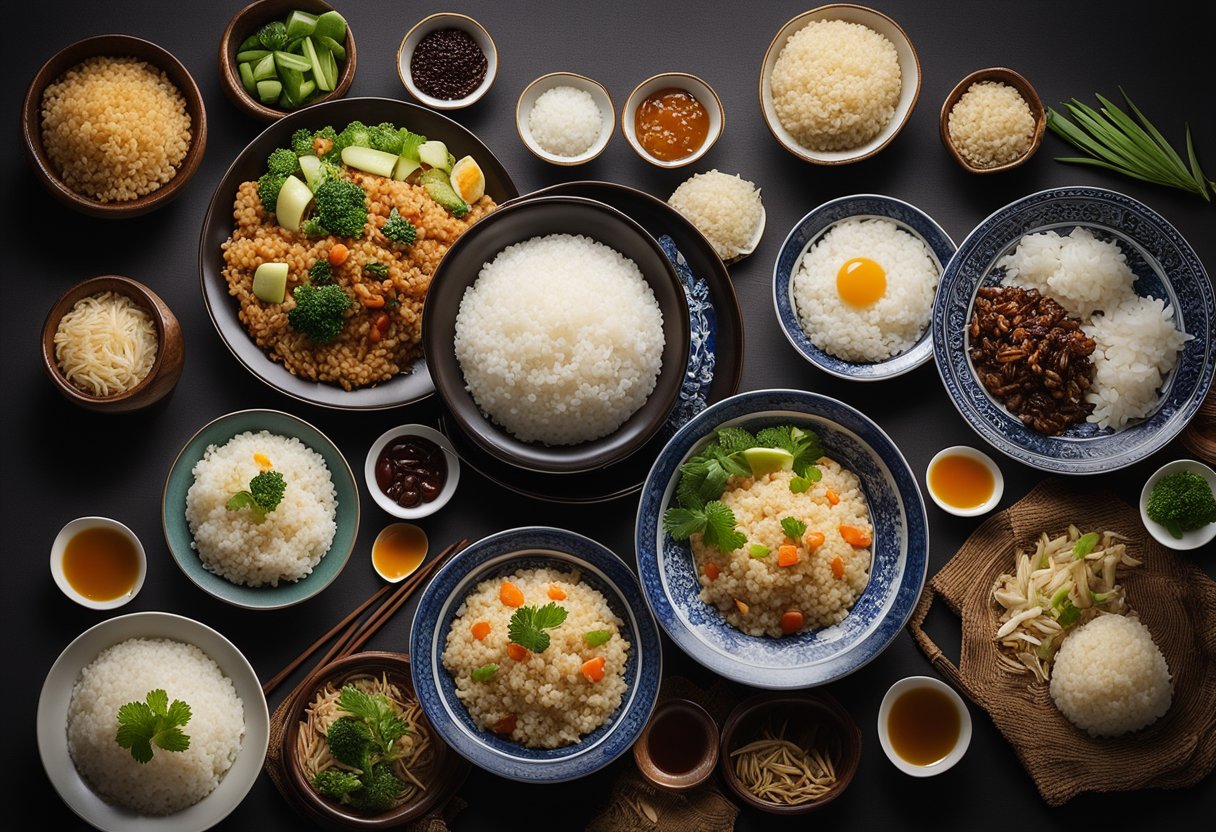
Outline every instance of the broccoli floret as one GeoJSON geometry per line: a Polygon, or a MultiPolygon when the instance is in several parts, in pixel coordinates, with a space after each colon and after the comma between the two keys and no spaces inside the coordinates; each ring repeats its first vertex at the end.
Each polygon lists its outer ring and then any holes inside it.
{"type": "Polygon", "coordinates": [[[341,333],[344,323],[343,314],[351,303],[351,299],[339,285],[332,284],[316,288],[310,284],[304,284],[295,288],[293,294],[296,305],[289,313],[289,322],[292,327],[306,336],[316,343],[326,343],[333,340],[341,333]]]}
{"type": "Polygon", "coordinates": [[[286,148],[278,148],[271,153],[267,160],[267,168],[270,173],[282,174],[284,176],[295,174],[299,169],[298,157],[293,151],[286,148]]]}
{"type": "Polygon", "coordinates": [[[302,222],[300,230],[302,234],[308,237],[318,237],[325,236],[327,232],[315,218],[310,218],[302,222]]]}
{"type": "Polygon", "coordinates": [[[350,146],[370,147],[370,129],[360,121],[356,120],[348,124],[335,138],[333,150],[339,153],[344,148],[350,146]]]}
{"type": "Polygon", "coordinates": [[[393,803],[403,790],[404,784],[392,771],[387,763],[377,763],[372,768],[370,776],[366,777],[363,788],[350,794],[350,802],[355,808],[368,813],[382,813],[391,808],[393,803]]]}
{"type": "Polygon", "coordinates": [[[288,175],[269,171],[258,178],[258,194],[266,211],[271,212],[275,211],[278,195],[288,175]]]}
{"type": "Polygon", "coordinates": [[[283,499],[286,484],[283,475],[276,471],[264,471],[253,477],[250,482],[250,491],[256,504],[266,511],[274,511],[283,499]]]}
{"type": "Polygon", "coordinates": [[[333,269],[331,264],[326,259],[319,259],[314,262],[310,268],[309,275],[310,282],[315,286],[321,286],[333,283],[333,269]]]}
{"type": "Polygon", "coordinates": [[[314,133],[312,137],[312,152],[323,159],[336,159],[340,150],[337,146],[338,132],[331,126],[326,126],[314,133]]]}
{"type": "Polygon", "coordinates": [[[377,278],[383,280],[387,278],[389,273],[387,265],[379,262],[370,262],[364,265],[364,272],[377,278]]]}
{"type": "Polygon", "coordinates": [[[331,752],[339,762],[364,770],[369,769],[368,760],[372,750],[372,739],[370,729],[362,720],[352,717],[340,717],[331,724],[327,734],[327,740],[331,752]]]}
{"type": "Polygon", "coordinates": [[[370,147],[397,155],[401,153],[404,137],[400,130],[393,124],[387,122],[383,122],[372,127],[368,128],[370,147]]]}
{"type": "Polygon", "coordinates": [[[286,25],[281,21],[273,21],[264,25],[258,32],[258,38],[264,49],[271,50],[281,50],[287,42],[288,36],[286,25]]]}
{"type": "Polygon", "coordinates": [[[362,782],[356,774],[338,769],[329,769],[317,773],[313,780],[313,787],[323,796],[338,800],[344,803],[348,803],[350,794],[362,788],[362,782]]]}
{"type": "Polygon", "coordinates": [[[1160,479],[1150,493],[1146,508],[1149,518],[1165,527],[1174,538],[1182,538],[1183,532],[1201,528],[1216,521],[1216,497],[1204,477],[1192,471],[1177,471],[1160,479]]]}
{"type": "Polygon", "coordinates": [[[368,218],[365,193],[361,187],[346,179],[335,178],[324,180],[313,193],[317,210],[316,219],[327,232],[336,236],[353,237],[361,235],[368,218]]]}
{"type": "Polygon", "coordinates": [[[313,141],[313,132],[305,128],[300,128],[293,133],[290,142],[290,146],[292,151],[297,157],[312,154],[314,154],[313,141]]]}
{"type": "Polygon", "coordinates": [[[397,208],[393,207],[387,220],[380,229],[384,236],[401,245],[409,245],[415,242],[417,235],[417,230],[413,224],[399,213],[397,208]]]}

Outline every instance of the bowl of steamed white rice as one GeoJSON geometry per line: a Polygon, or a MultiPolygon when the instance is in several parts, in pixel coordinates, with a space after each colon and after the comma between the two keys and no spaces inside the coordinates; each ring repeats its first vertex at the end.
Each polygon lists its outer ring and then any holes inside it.
{"type": "Polygon", "coordinates": [[[932,337],[936,366],[952,402],[975,431],[999,451],[1033,468],[1063,474],[1099,474],[1131,465],[1164,448],[1194,416],[1211,387],[1216,366],[1212,337],[1216,311],[1212,284],[1195,251],[1168,220],[1138,200],[1107,189],[1077,186],[1042,191],[1022,198],[996,211],[969,234],[945,269],[933,308],[932,337]],[[1059,321],[1052,327],[1078,333],[1087,365],[1079,372],[1077,354],[1064,361],[1049,343],[1040,355],[1052,355],[1052,366],[1042,367],[1042,389],[1035,389],[1035,378],[1020,367],[1048,340],[1023,327],[1011,326],[1006,337],[1030,342],[1015,344],[992,336],[977,311],[992,298],[1001,300],[1007,297],[1038,297],[1051,304],[1059,321]],[[1055,419],[1053,432],[1044,430],[1042,414],[1057,415],[1067,410],[1072,415],[1067,425],[1055,419]],[[1068,379],[1063,390],[1046,370],[1068,379]],[[994,371],[990,355],[1008,366],[994,371]]]}
{"type": "Polygon", "coordinates": [[[578,197],[535,197],[512,202],[475,224],[447,253],[436,272],[424,306],[422,333],[427,364],[440,396],[459,428],[484,451],[515,467],[547,473],[582,473],[622,460],[640,447],[662,426],[677,398],[689,357],[690,325],[686,299],[673,267],[652,236],[627,216],[603,203],[578,197]]]}
{"type": "Polygon", "coordinates": [[[330,439],[310,423],[282,411],[254,409],[233,412],[211,421],[198,430],[178,454],[167,476],[162,503],[162,525],[171,555],[187,577],[206,592],[230,604],[251,609],[276,609],[304,601],[328,586],[343,570],[357,538],[360,510],[358,486],[347,461],[330,439]]]}
{"type": "Polygon", "coordinates": [[[217,824],[236,808],[260,775],[268,746],[269,718],[266,701],[255,672],[238,648],[220,633],[193,619],[162,612],[142,612],[111,618],[85,631],[67,646],[49,670],[38,702],[37,729],[39,752],[48,776],[62,800],[80,817],[101,831],[200,832],[217,824]],[[189,739],[184,750],[168,750],[154,742],[148,762],[138,762],[130,749],[118,743],[119,711],[133,702],[146,703],[154,691],[163,691],[168,702],[187,704],[190,715],[177,729],[189,739]]]}
{"type": "Polygon", "coordinates": [[[929,324],[939,277],[957,248],[947,233],[925,211],[896,198],[874,194],[861,194],[830,200],[807,213],[789,232],[778,254],[773,273],[773,299],[779,325],[791,345],[804,359],[826,373],[851,380],[876,381],[904,374],[929,361],[933,355],[929,324]]]}

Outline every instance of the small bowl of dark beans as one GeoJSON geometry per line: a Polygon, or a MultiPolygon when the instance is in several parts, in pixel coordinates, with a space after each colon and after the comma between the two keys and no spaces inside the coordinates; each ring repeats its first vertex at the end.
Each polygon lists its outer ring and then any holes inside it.
{"type": "Polygon", "coordinates": [[[367,488],[375,502],[386,512],[401,519],[416,519],[430,515],[446,505],[454,493],[459,482],[460,462],[448,438],[435,429],[420,424],[406,424],[388,430],[373,442],[366,457],[364,469],[367,488]]]}
{"type": "Polygon", "coordinates": [[[488,91],[497,73],[498,59],[495,43],[483,26],[468,16],[455,13],[437,13],[423,19],[406,34],[397,53],[398,75],[410,94],[424,105],[439,110],[459,109],[475,103],[488,91]]]}

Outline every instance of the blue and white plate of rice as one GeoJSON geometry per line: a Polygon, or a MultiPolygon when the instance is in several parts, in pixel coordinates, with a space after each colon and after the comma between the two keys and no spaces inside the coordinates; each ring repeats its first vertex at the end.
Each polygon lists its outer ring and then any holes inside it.
{"type": "MultiPolygon", "coordinates": [[[[968,235],[945,270],[933,309],[932,336],[937,367],[950,399],[970,426],[997,450],[1022,463],[1049,472],[1074,475],[1097,474],[1132,465],[1165,447],[1187,424],[1211,387],[1216,361],[1212,336],[1216,313],[1212,285],[1195,251],[1170,222],[1139,201],[1107,189],[1078,186],[1045,190],[1022,198],[994,212],[968,235]],[[1087,414],[1052,435],[1031,425],[1038,411],[1011,410],[1017,400],[1008,398],[1000,385],[985,385],[971,354],[983,349],[984,333],[976,340],[969,330],[985,294],[1012,288],[1038,292],[1057,303],[1095,345],[1091,355],[1092,381],[1077,399],[1087,414]]],[[[1018,351],[1006,353],[1016,365],[1018,351]]]]}
{"type": "Polygon", "coordinates": [[[162,523],[169,550],[180,569],[200,588],[224,602],[250,609],[275,609],[299,603],[319,593],[339,575],[349,559],[358,534],[360,510],[358,487],[351,468],[336,445],[313,425],[291,414],[275,410],[253,409],[228,413],[202,426],[180,451],[167,476],[162,502],[162,523]],[[264,473],[279,474],[284,484],[280,501],[273,509],[259,512],[251,489],[254,478],[264,473]],[[242,504],[237,496],[242,491],[250,498],[242,504]]]}
{"type": "Polygon", "coordinates": [[[913,609],[925,580],[928,551],[927,515],[917,480],[893,441],[867,416],[838,400],[809,392],[775,389],[741,393],[708,407],[677,432],[660,454],[644,484],[635,526],[635,543],[643,594],[663,630],[692,658],[719,675],[750,686],[771,689],[796,689],[826,684],[854,672],[880,654],[901,631],[913,609]],[[677,492],[682,466],[717,439],[722,428],[740,427],[753,435],[765,428],[792,427],[813,431],[821,443],[820,479],[801,491],[787,485],[789,471],[753,477],[731,476],[719,501],[730,509],[745,542],[729,553],[716,552],[710,565],[702,533],[679,542],[664,529],[664,512],[678,505],[677,492]],[[806,542],[785,539],[785,514],[805,522],[806,542]],[[800,607],[795,627],[786,630],[787,612],[800,607]],[[849,539],[856,526],[864,533],[862,539],[849,539]],[[785,561],[785,548],[795,555],[793,563],[785,561]]]}
{"type": "Polygon", "coordinates": [[[774,267],[773,296],[778,322],[787,339],[803,358],[826,373],[849,380],[874,381],[900,376],[927,362],[933,355],[929,326],[934,295],[943,269],[957,248],[947,233],[922,210],[902,200],[873,193],[838,198],[820,205],[798,221],[783,242],[774,267]]]}
{"type": "Polygon", "coordinates": [[[496,775],[523,782],[562,782],[585,776],[611,763],[633,745],[648,721],[658,696],[662,665],[658,626],[641,601],[636,577],[613,552],[593,540],[563,529],[525,526],[488,536],[452,557],[426,587],[419,602],[410,639],[411,669],[416,695],[429,721],[446,743],[471,762],[496,775]],[[527,616],[545,636],[541,643],[523,636],[515,627],[527,616]]]}

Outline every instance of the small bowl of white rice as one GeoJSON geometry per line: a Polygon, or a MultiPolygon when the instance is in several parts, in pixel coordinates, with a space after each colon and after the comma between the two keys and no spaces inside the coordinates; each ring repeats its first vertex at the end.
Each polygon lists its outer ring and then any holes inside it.
{"type": "Polygon", "coordinates": [[[804,216],[788,234],[778,254],[773,273],[773,298],[778,321],[788,341],[807,362],[830,375],[856,381],[876,381],[903,375],[932,359],[930,320],[939,277],[957,248],[947,233],[926,212],[902,200],[883,195],[860,194],[827,201],[804,216]]]}
{"type": "Polygon", "coordinates": [[[627,216],[603,203],[578,197],[535,197],[512,202],[476,224],[453,245],[438,268],[427,295],[422,324],[424,353],[437,391],[461,431],[490,455],[518,468],[549,473],[578,473],[615,463],[636,451],[662,426],[676,401],[689,357],[690,327],[686,297],[672,266],[653,237],[627,216]]]}
{"type": "Polygon", "coordinates": [[[615,109],[605,85],[585,76],[568,72],[555,72],[543,75],[531,82],[520,94],[516,108],[516,129],[526,148],[539,159],[548,163],[565,166],[581,165],[598,157],[608,145],[615,128],[615,109]]]}
{"type": "Polygon", "coordinates": [[[961,80],[944,100],[940,117],[940,133],[943,144],[958,164],[970,173],[985,174],[1009,170],[1026,162],[1039,149],[1046,127],[1046,111],[1034,86],[1020,73],[1004,67],[992,67],[975,71],[961,80]]]}
{"type": "Polygon", "coordinates": [[[276,609],[308,600],[329,585],[345,567],[357,538],[360,513],[359,491],[353,472],[337,446],[313,425],[283,411],[252,409],[226,414],[202,426],[179,452],[167,475],[162,504],[162,523],[170,554],[187,577],[203,590],[224,602],[251,609],[276,609]],[[248,504],[233,507],[232,498],[240,492],[251,493],[253,479],[264,473],[277,473],[284,482],[281,500],[274,509],[259,516],[248,504]]]}
{"type": "Polygon", "coordinates": [[[48,672],[39,698],[36,723],[39,752],[47,775],[62,800],[80,817],[102,832],[138,829],[154,832],[200,832],[219,823],[238,806],[261,774],[269,739],[269,711],[255,671],[239,649],[219,632],[193,619],[163,612],[140,612],[108,619],[83,632],[64,649],[48,672]],[[144,701],[149,691],[160,689],[191,706],[191,717],[181,729],[191,740],[186,751],[172,752],[153,746],[153,758],[143,765],[115,741],[118,708],[131,701],[144,701]]]}

